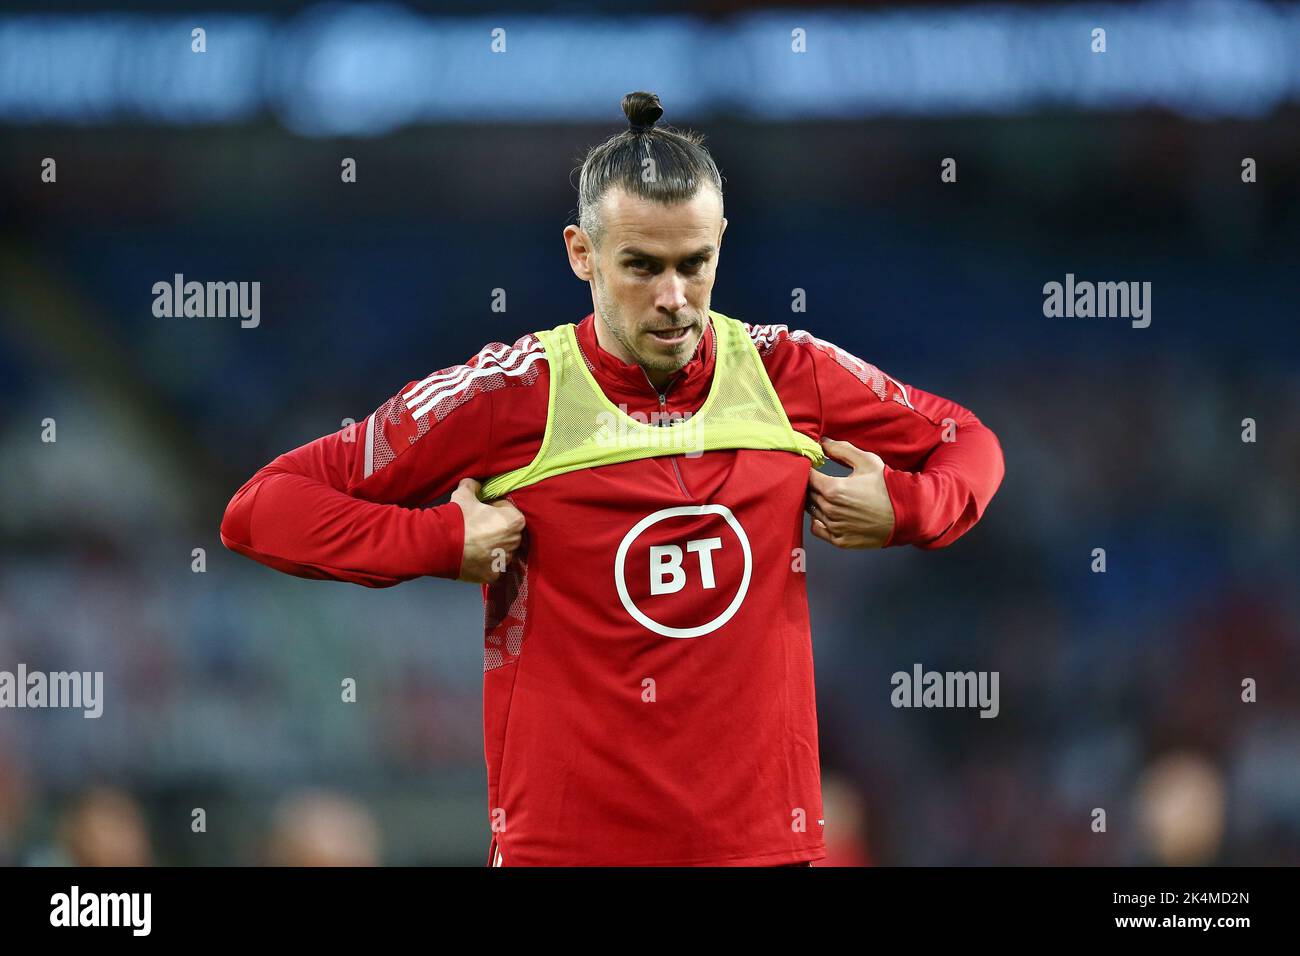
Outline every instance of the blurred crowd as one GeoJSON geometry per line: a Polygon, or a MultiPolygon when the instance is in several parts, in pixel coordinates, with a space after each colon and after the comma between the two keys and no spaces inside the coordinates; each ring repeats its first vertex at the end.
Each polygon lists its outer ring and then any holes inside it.
{"type": "MultiPolygon", "coordinates": [[[[726,177],[728,229],[713,307],[746,322],[783,322],[837,343],[905,382],[970,407],[1002,440],[1007,476],[983,521],[949,549],[843,552],[807,536],[829,864],[1300,864],[1300,428],[1300,339],[1294,328],[1294,264],[1300,252],[1300,129],[1293,110],[1245,123],[1198,123],[1145,114],[790,124],[707,123],[708,141],[726,177]],[[1153,281],[1153,325],[1137,331],[1122,320],[1044,318],[1040,288],[1070,272],[1096,280],[1153,281]],[[890,675],[918,663],[927,669],[1000,673],[1000,714],[892,708],[890,675]],[[1240,181],[1240,152],[1259,158],[1259,183],[1240,181]],[[940,184],[939,159],[960,156],[959,182],[940,184]],[[793,288],[807,291],[808,312],[791,314],[793,288]]],[[[260,125],[207,130],[16,128],[0,166],[0,669],[104,671],[104,716],[86,720],[79,711],[0,711],[0,862],[16,864],[484,864],[489,836],[481,715],[482,607],[477,587],[427,579],[379,590],[285,577],[224,550],[216,536],[226,501],[253,471],[282,452],[365,417],[407,382],[466,359],[484,345],[585,316],[590,296],[570,275],[560,245],[575,155],[613,128],[505,124],[422,128],[363,142],[306,141],[260,125]],[[153,317],[151,284],[175,275],[263,283],[261,326],[153,317]],[[44,189],[27,168],[45,154],[86,158],[66,187],[44,189]],[[359,182],[339,191],[339,155],[361,155],[359,182]],[[494,288],[508,289],[508,312],[489,312],[494,288]]]]}

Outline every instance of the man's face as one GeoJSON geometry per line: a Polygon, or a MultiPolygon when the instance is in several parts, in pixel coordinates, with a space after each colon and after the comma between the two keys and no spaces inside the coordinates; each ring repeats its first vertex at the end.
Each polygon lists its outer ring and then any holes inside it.
{"type": "Polygon", "coordinates": [[[603,227],[599,247],[592,250],[588,236],[574,225],[565,230],[573,271],[591,282],[601,345],[624,360],[641,365],[657,386],[689,362],[705,329],[725,222],[720,195],[707,185],[685,202],[669,205],[643,200],[615,187],[606,192],[599,217],[603,227]]]}

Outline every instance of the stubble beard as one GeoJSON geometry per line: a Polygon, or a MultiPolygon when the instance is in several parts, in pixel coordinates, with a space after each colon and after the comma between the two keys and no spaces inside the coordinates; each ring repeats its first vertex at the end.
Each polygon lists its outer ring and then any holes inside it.
{"type": "Polygon", "coordinates": [[[622,312],[608,294],[600,272],[596,270],[595,275],[596,296],[599,314],[598,319],[604,321],[606,328],[614,339],[619,342],[636,363],[648,372],[672,373],[678,371],[686,365],[700,344],[698,337],[691,352],[682,354],[678,357],[646,355],[639,351],[631,340],[624,326],[622,312]]]}

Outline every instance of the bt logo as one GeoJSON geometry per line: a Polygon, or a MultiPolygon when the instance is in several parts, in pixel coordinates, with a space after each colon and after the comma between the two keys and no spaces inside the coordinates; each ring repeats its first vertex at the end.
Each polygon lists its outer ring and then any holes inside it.
{"type": "MultiPolygon", "coordinates": [[[[650,547],[651,582],[650,589],[651,595],[674,593],[682,589],[686,581],[686,572],[682,569],[683,553],[681,547],[674,544],[650,547]]],[[[699,570],[703,589],[714,589],[715,585],[712,557],[712,551],[721,548],[722,542],[720,536],[703,539],[691,540],[686,543],[686,551],[696,553],[699,558],[699,570]]]]}
{"type": "MultiPolygon", "coordinates": [[[[733,617],[745,598],[752,575],[753,560],[750,544],[743,528],[730,510],[724,505],[691,505],[663,509],[648,515],[631,528],[620,543],[615,560],[615,583],[622,605],[632,617],[654,633],[673,638],[695,638],[715,631],[733,617]],[[634,543],[646,530],[666,519],[715,515],[724,521],[737,540],[743,556],[743,569],[739,586],[727,607],[710,620],[696,626],[673,626],[653,618],[638,606],[629,591],[627,577],[628,557],[634,543]]],[[[664,597],[682,592],[692,574],[697,574],[701,590],[715,592],[719,590],[714,560],[726,552],[722,535],[691,536],[681,544],[656,544],[648,547],[649,597],[664,597]]]]}

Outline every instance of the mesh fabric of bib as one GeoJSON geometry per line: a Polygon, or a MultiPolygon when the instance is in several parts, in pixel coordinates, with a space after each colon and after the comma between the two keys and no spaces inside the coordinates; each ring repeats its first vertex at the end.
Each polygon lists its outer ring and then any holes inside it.
{"type": "Polygon", "coordinates": [[[542,443],[534,460],[526,466],[491,478],[480,490],[480,500],[488,501],[552,477],[581,469],[667,455],[684,454],[695,456],[713,450],[742,449],[786,451],[808,457],[816,468],[826,460],[819,444],[792,428],[751,337],[740,321],[710,310],[717,347],[716,363],[709,393],[698,412],[665,425],[652,425],[631,416],[607,399],[582,357],[572,322],[537,334],[547,357],[550,379],[548,416],[542,443]]]}

